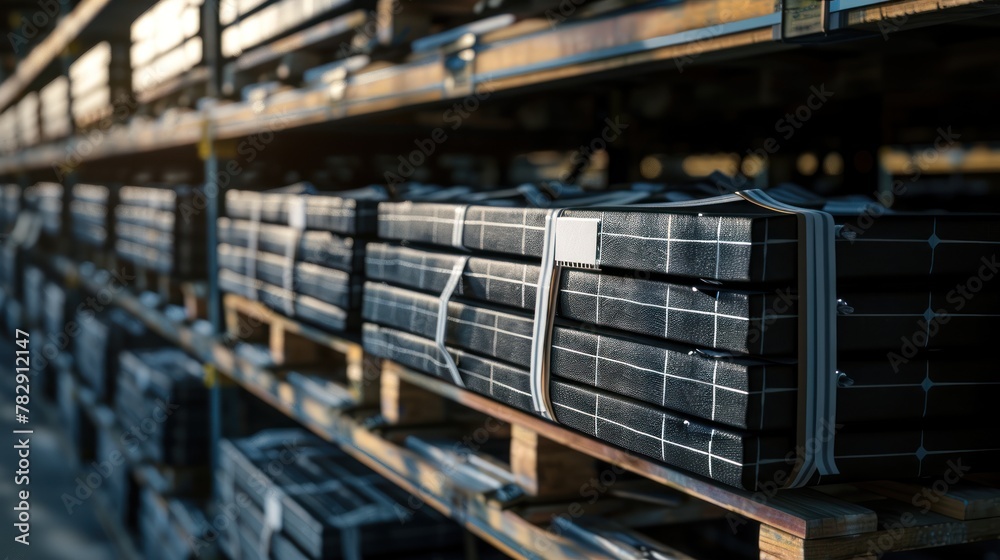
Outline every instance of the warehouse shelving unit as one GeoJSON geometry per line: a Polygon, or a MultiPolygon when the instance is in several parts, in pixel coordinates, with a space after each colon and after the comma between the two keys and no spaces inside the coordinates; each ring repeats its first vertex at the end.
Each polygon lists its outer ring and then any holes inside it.
{"type": "MultiPolygon", "coordinates": [[[[47,170],[53,163],[74,154],[82,162],[183,147],[200,147],[202,155],[209,141],[233,140],[265,131],[288,130],[347,119],[415,109],[431,103],[461,99],[485,82],[498,91],[517,91],[523,88],[548,87],[567,80],[593,80],[618,72],[642,72],[647,64],[688,57],[711,59],[749,57],[792,48],[793,44],[780,41],[781,12],[767,2],[747,2],[739,0],[710,0],[695,7],[688,3],[670,3],[635,12],[628,21],[608,34],[607,45],[591,45],[580,39],[610,31],[599,27],[603,22],[575,25],[570,30],[546,29],[511,38],[501,37],[491,44],[489,34],[481,38],[487,48],[462,68],[464,87],[447,87],[448,78],[452,78],[445,56],[395,65],[372,75],[345,76],[341,83],[325,84],[321,87],[284,90],[260,100],[212,104],[196,112],[153,119],[139,119],[104,130],[102,139],[84,153],[79,146],[88,140],[85,135],[0,157],[0,174],[47,170]],[[566,56],[551,56],[580,43],[587,45],[566,56]],[[667,22],[662,29],[650,29],[640,23],[667,22]]],[[[1000,12],[1000,5],[990,0],[952,0],[945,2],[925,0],[835,0],[829,3],[832,39],[839,32],[879,33],[880,22],[891,32],[903,25],[912,26],[946,23],[1000,12]]],[[[25,78],[5,82],[0,91],[0,109],[6,106],[21,90],[36,70],[23,70],[25,78]]],[[[53,42],[81,26],[107,1],[81,4],[87,11],[67,24],[70,28],[50,38],[53,42]]],[[[55,56],[39,57],[38,68],[53,63],[55,56]]],[[[57,53],[58,46],[47,47],[57,53]]]]}
{"type": "MultiPolygon", "coordinates": [[[[256,303],[234,296],[229,308],[259,326],[275,321],[317,347],[336,347],[345,358],[346,381],[322,391],[288,382],[281,370],[254,362],[232,347],[235,336],[210,340],[196,334],[189,324],[174,322],[125,291],[113,301],[143,321],[146,325],[206,364],[205,382],[213,386],[233,382],[329,441],[444,514],[465,524],[472,532],[513,556],[527,558],[576,557],[597,552],[556,536],[539,524],[571,507],[573,502],[557,490],[537,505],[526,499],[525,487],[544,497],[550,486],[580,486],[597,473],[585,471],[574,477],[565,469],[550,471],[535,464],[526,466],[512,457],[546,456],[559,463],[567,453],[581,454],[638,475],[656,484],[642,488],[676,493],[674,502],[645,513],[662,520],[685,521],[725,518],[735,528],[752,522],[760,525],[759,548],[763,558],[853,558],[884,551],[947,546],[993,538],[1000,528],[1000,490],[971,480],[950,487],[927,512],[910,499],[924,491],[922,487],[889,482],[829,486],[818,489],[752,493],[723,486],[649,460],[391,362],[369,361],[362,357],[360,345],[279,316],[256,303]],[[487,490],[463,480],[448,461],[435,461],[401,444],[407,434],[425,435],[444,428],[446,400],[510,427],[512,433],[498,436],[512,439],[511,464],[504,467],[516,485],[498,482],[487,490]]],[[[77,281],[95,294],[103,284],[84,275],[68,260],[60,260],[57,266],[70,282],[77,281]]],[[[98,406],[84,395],[87,411],[98,406]]],[[[656,542],[661,551],[670,548],[656,542]]]]}
{"type": "MultiPolygon", "coordinates": [[[[523,487],[499,483],[488,492],[451,474],[449,467],[402,444],[404,435],[425,433],[427,421],[409,425],[398,409],[410,398],[442,410],[453,406],[511,426],[511,431],[541,440],[520,449],[525,453],[549,453],[555,462],[569,450],[624,469],[675,493],[676,504],[655,509],[662,519],[694,520],[726,517],[741,525],[748,519],[760,525],[759,545],[761,557],[797,558],[865,556],[881,550],[879,539],[891,533],[892,549],[936,547],[993,538],[1000,530],[1000,490],[972,482],[950,489],[946,499],[898,533],[885,530],[910,510],[907,496],[921,489],[882,484],[798,491],[762,496],[728,488],[673,469],[397,365],[364,361],[359,342],[336,337],[235,298],[224,301],[214,274],[209,275],[207,310],[215,337],[206,337],[189,323],[176,323],[129,292],[116,293],[112,302],[205,364],[205,383],[214,389],[234,382],[509,554],[526,558],[578,557],[599,553],[544,529],[543,523],[560,509],[526,500],[523,487]],[[238,315],[287,334],[282,338],[328,349],[344,357],[344,382],[325,396],[290,383],[279,368],[263,366],[244,357],[227,334],[238,315]],[[878,495],[893,499],[872,505],[878,495]]],[[[486,87],[506,101],[608,79],[640,76],[674,62],[721,63],[792,51],[801,44],[821,44],[860,34],[877,34],[1000,14],[1000,2],[993,0],[830,0],[822,13],[812,13],[801,3],[739,0],[707,0],[700,2],[657,2],[617,17],[560,26],[525,22],[479,35],[458,37],[452,45],[417,60],[393,63],[375,72],[356,74],[346,70],[313,86],[287,87],[243,101],[221,100],[223,68],[218,58],[190,80],[208,83],[211,96],[192,111],[135,117],[126,122],[0,156],[0,177],[45,177],[72,174],[89,165],[105,171],[125,162],[131,170],[155,168],[158,160],[187,169],[199,169],[207,187],[215,188],[243,139],[267,132],[295,141],[363,125],[381,126],[400,116],[445,107],[486,87]]],[[[112,0],[82,0],[0,87],[0,111],[12,104],[58,64],[61,53],[100,18],[126,17],[112,0]]],[[[263,48],[230,70],[237,76],[301,49],[334,41],[364,19],[360,13],[355,20],[321,23],[263,48]]],[[[97,294],[102,288],[100,280],[61,256],[49,263],[67,283],[97,294]]],[[[507,464],[509,477],[544,496],[547,475],[535,463],[534,468],[507,464]]],[[[214,254],[218,199],[210,196],[200,218],[207,221],[209,256],[214,254]]],[[[94,420],[101,414],[94,398],[82,390],[77,397],[94,420]]],[[[1000,164],[974,159],[964,165],[974,172],[996,172],[1000,164]]],[[[218,391],[213,398],[213,440],[221,436],[218,391]]],[[[942,157],[928,173],[954,170],[942,157]]],[[[140,1],[126,11],[134,16],[153,3],[140,1]]],[[[217,11],[216,1],[206,0],[205,13],[217,11]]],[[[182,90],[188,83],[174,83],[167,86],[182,90]]]]}

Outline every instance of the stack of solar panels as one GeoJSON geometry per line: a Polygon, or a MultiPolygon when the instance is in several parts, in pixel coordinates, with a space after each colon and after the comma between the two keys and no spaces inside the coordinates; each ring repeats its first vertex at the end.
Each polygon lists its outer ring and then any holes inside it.
{"type": "Polygon", "coordinates": [[[0,233],[5,234],[9,233],[13,228],[17,220],[20,210],[21,187],[16,184],[5,184],[0,187],[0,233]]]}
{"type": "Polygon", "coordinates": [[[135,20],[131,28],[131,40],[132,86],[135,93],[141,97],[147,97],[158,87],[187,73],[204,63],[202,8],[203,0],[161,0],[135,20]],[[169,21],[172,25],[163,25],[169,21]]]}
{"type": "MultiPolygon", "coordinates": [[[[7,184],[0,187],[0,288],[6,296],[13,296],[16,292],[19,281],[19,268],[17,264],[19,251],[7,238],[13,231],[17,222],[21,207],[21,187],[16,184],[7,184]]],[[[12,297],[5,302],[15,303],[12,297]]],[[[8,327],[19,328],[8,323],[8,327]]],[[[8,309],[8,314],[14,310],[8,309]]]]}
{"type": "Polygon", "coordinates": [[[72,134],[73,123],[70,111],[70,88],[68,76],[60,76],[39,90],[39,95],[41,118],[41,135],[44,140],[54,140],[66,137],[72,134]]]}
{"type": "Polygon", "coordinates": [[[25,190],[24,197],[26,207],[40,215],[42,222],[42,231],[52,237],[58,236],[62,230],[63,185],[57,183],[39,182],[25,190]]]}
{"type": "Polygon", "coordinates": [[[0,153],[8,154],[18,151],[18,125],[17,109],[16,105],[9,107],[0,114],[0,153]]]}
{"type": "Polygon", "coordinates": [[[44,296],[43,291],[43,287],[46,281],[46,274],[41,268],[31,265],[25,265],[23,271],[23,280],[24,292],[23,296],[24,312],[24,319],[29,326],[41,326],[43,320],[44,306],[43,300],[44,296]]]}
{"type": "Polygon", "coordinates": [[[192,500],[159,496],[152,488],[144,488],[140,494],[139,525],[143,557],[149,560],[213,560],[219,556],[215,545],[218,533],[212,526],[202,509],[192,500]]]}
{"type": "Polygon", "coordinates": [[[73,372],[71,360],[56,360],[56,397],[61,425],[65,427],[65,431],[77,457],[85,457],[94,451],[96,434],[93,430],[87,429],[89,420],[78,398],[80,382],[73,372]]]}
{"type": "Polygon", "coordinates": [[[115,409],[120,422],[125,426],[140,426],[146,437],[139,443],[144,456],[156,464],[178,466],[194,466],[203,464],[207,461],[209,441],[205,427],[209,425],[208,391],[203,381],[201,367],[180,349],[167,347],[143,350],[125,349],[118,355],[119,364],[115,397],[115,409]],[[143,422],[151,417],[155,422],[143,422]]]}
{"type": "Polygon", "coordinates": [[[70,203],[70,211],[72,222],[72,230],[74,238],[88,245],[98,248],[106,248],[108,240],[109,224],[110,189],[104,185],[78,184],[72,187],[72,199],[70,203]]]}
{"type": "Polygon", "coordinates": [[[632,206],[567,210],[546,229],[548,209],[386,202],[379,207],[379,237],[408,244],[369,243],[364,308],[365,351],[444,378],[524,410],[533,411],[617,445],[732,485],[754,490],[763,481],[797,485],[858,478],[927,476],[946,471],[948,461],[960,459],[983,470],[997,468],[1000,440],[984,426],[1000,388],[988,359],[974,357],[1000,325],[1000,299],[994,292],[961,299],[952,291],[984,266],[983,247],[1000,242],[995,216],[887,215],[860,229],[857,208],[829,208],[845,229],[827,228],[823,246],[799,230],[799,216],[818,215],[732,195],[682,206],[632,206]],[[438,308],[447,299],[447,324],[438,331],[438,308]],[[548,303],[556,312],[551,332],[544,328],[548,303]],[[452,369],[436,343],[446,344],[457,367],[452,369]],[[816,454],[802,458],[795,449],[808,445],[816,454]],[[444,291],[454,273],[454,294],[444,291]],[[826,363],[815,356],[827,347],[826,363]]]}
{"type": "Polygon", "coordinates": [[[131,94],[128,55],[128,49],[123,45],[105,41],[98,44],[80,56],[70,65],[69,72],[73,119],[77,129],[87,129],[114,115],[118,107],[128,107],[131,94]]]}
{"type": "Polygon", "coordinates": [[[70,337],[76,332],[72,332],[68,322],[79,303],[79,297],[76,291],[67,287],[65,283],[59,280],[49,280],[44,283],[44,287],[37,285],[32,288],[42,291],[43,319],[42,324],[44,332],[48,340],[54,343],[61,351],[69,351],[70,337]]]}
{"type": "Polygon", "coordinates": [[[20,148],[25,148],[33,146],[39,143],[41,137],[40,124],[39,101],[38,94],[34,92],[29,92],[17,103],[17,128],[20,148]]]}
{"type": "Polygon", "coordinates": [[[37,327],[31,326],[32,339],[38,350],[36,358],[31,360],[31,365],[37,387],[37,392],[45,397],[54,398],[54,382],[56,369],[57,355],[69,355],[73,338],[78,332],[75,325],[69,321],[79,303],[80,295],[78,291],[65,285],[60,279],[46,279],[43,283],[31,285],[28,290],[36,293],[41,300],[38,304],[42,307],[42,321],[37,327]]]}
{"type": "Polygon", "coordinates": [[[377,201],[384,198],[384,192],[378,189],[363,189],[328,195],[275,192],[228,191],[226,201],[227,218],[219,219],[219,282],[223,290],[256,300],[290,317],[297,317],[332,331],[343,331],[358,323],[363,273],[363,239],[375,233],[377,201]]]}
{"type": "Polygon", "coordinates": [[[205,221],[196,204],[197,190],[186,186],[178,186],[171,188],[159,188],[127,186],[119,190],[118,202],[115,208],[115,247],[117,255],[123,259],[147,270],[182,279],[203,278],[205,274],[206,260],[204,235],[205,221]]]}
{"type": "Polygon", "coordinates": [[[236,523],[231,523],[224,543],[232,559],[260,559],[393,558],[425,551],[456,547],[461,540],[458,527],[427,507],[415,509],[406,506],[408,495],[337,448],[300,429],[282,429],[261,432],[250,438],[222,441],[219,478],[221,504],[236,504],[241,508],[236,523]]]}
{"type": "Polygon", "coordinates": [[[75,318],[79,330],[74,343],[74,354],[78,370],[83,381],[96,392],[100,400],[110,402],[114,393],[115,380],[118,376],[119,365],[118,354],[125,349],[134,350],[158,345],[160,340],[139,321],[120,308],[110,308],[95,314],[93,306],[79,306],[75,318]]]}
{"type": "MultiPolygon", "coordinates": [[[[122,453],[123,446],[127,446],[128,436],[121,435],[114,413],[106,407],[100,406],[93,411],[95,447],[95,464],[99,461],[104,463],[103,467],[105,471],[101,473],[104,478],[101,484],[109,499],[110,509],[125,528],[132,529],[136,523],[138,499],[138,484],[135,478],[136,465],[128,459],[114,463],[111,459],[118,453],[122,453]]],[[[142,433],[137,426],[130,438],[137,440],[142,433]]]]}
{"type": "Polygon", "coordinates": [[[321,18],[341,13],[349,9],[358,9],[373,10],[376,2],[369,0],[282,0],[268,3],[264,0],[238,0],[229,4],[224,10],[220,10],[220,23],[225,26],[221,38],[222,54],[228,58],[236,57],[245,51],[287,34],[321,18]]]}

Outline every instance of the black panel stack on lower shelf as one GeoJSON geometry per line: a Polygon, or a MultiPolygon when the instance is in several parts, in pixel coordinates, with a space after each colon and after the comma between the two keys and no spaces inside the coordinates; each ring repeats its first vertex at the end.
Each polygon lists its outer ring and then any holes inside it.
{"type": "Polygon", "coordinates": [[[62,231],[62,209],[64,188],[60,183],[40,182],[26,189],[24,193],[24,205],[25,209],[34,211],[41,216],[42,230],[45,234],[51,237],[57,237],[62,231]]]}
{"type": "Polygon", "coordinates": [[[408,506],[408,495],[332,445],[301,429],[267,430],[249,438],[222,441],[220,470],[216,475],[220,485],[221,506],[237,505],[240,515],[224,534],[224,546],[233,560],[258,559],[395,558],[439,551],[458,551],[461,547],[461,529],[430,508],[408,506]]]}
{"type": "Polygon", "coordinates": [[[209,424],[208,390],[204,383],[200,365],[179,349],[166,347],[146,350],[126,349],[119,354],[119,372],[114,400],[114,408],[118,420],[124,426],[138,427],[142,434],[136,441],[144,457],[155,463],[177,467],[205,466],[209,453],[209,433],[203,428],[209,424]]]}
{"type": "MultiPolygon", "coordinates": [[[[113,397],[105,402],[85,398],[95,425],[97,459],[112,463],[113,469],[107,476],[106,488],[114,514],[126,527],[137,535],[144,557],[170,559],[215,558],[216,544],[201,505],[209,494],[210,477],[209,390],[205,384],[201,365],[178,348],[155,345],[144,347],[140,344],[123,347],[117,355],[117,380],[113,397]]],[[[226,430],[235,431],[241,416],[235,407],[226,420],[226,430]]],[[[222,396],[228,400],[234,395],[228,389],[222,396]]]]}
{"type": "MultiPolygon", "coordinates": [[[[435,342],[441,295],[455,267],[462,274],[450,303],[443,342],[449,348],[465,387],[527,411],[545,411],[547,396],[555,420],[612,443],[728,484],[749,489],[787,475],[794,465],[797,431],[820,404],[800,402],[804,355],[795,343],[807,320],[801,316],[800,275],[811,274],[795,256],[800,238],[795,217],[732,196],[695,206],[667,208],[621,207],[567,210],[553,222],[555,233],[572,240],[556,250],[555,260],[567,260],[552,297],[557,312],[547,356],[550,374],[544,390],[533,389],[531,380],[536,302],[540,258],[547,249],[546,210],[439,204],[384,203],[379,208],[379,237],[407,242],[413,246],[371,244],[366,265],[370,281],[365,289],[365,351],[450,380],[456,379],[435,342]],[[469,253],[446,252],[440,248],[457,244],[469,253]]],[[[832,370],[808,383],[836,385],[836,415],[821,420],[837,426],[835,435],[826,431],[840,475],[810,477],[810,483],[885,477],[914,477],[944,472],[957,457],[987,470],[997,465],[998,436],[983,427],[988,404],[999,396],[989,361],[969,358],[1000,322],[997,297],[987,294],[948,314],[948,330],[924,337],[907,359],[896,365],[885,358],[918,328],[918,320],[937,322],[946,307],[946,287],[977,262],[977,243],[998,241],[994,216],[886,216],[862,236],[841,236],[836,242],[837,296],[842,297],[835,324],[838,379],[832,370]],[[890,254],[909,270],[884,266],[890,254]],[[894,289],[882,288],[888,279],[895,279],[894,289]]],[[[857,214],[837,215],[848,227],[857,214]]]]}
{"type": "Polygon", "coordinates": [[[227,193],[226,208],[229,217],[219,219],[219,282],[223,290],[256,300],[283,314],[315,324],[332,331],[344,331],[359,324],[358,316],[363,278],[364,239],[374,234],[376,205],[384,196],[382,189],[364,189],[330,195],[293,192],[269,192],[231,191],[227,193]]]}
{"type": "Polygon", "coordinates": [[[20,215],[22,190],[19,184],[5,184],[0,187],[0,239],[5,240],[0,245],[0,301],[0,305],[5,306],[0,316],[0,322],[8,329],[19,329],[20,319],[13,316],[20,315],[21,305],[17,298],[21,272],[18,266],[18,256],[20,252],[14,243],[9,237],[14,233],[14,229],[20,215]]]}
{"type": "Polygon", "coordinates": [[[10,232],[16,222],[21,207],[21,203],[20,199],[22,190],[19,184],[5,184],[0,187],[0,232],[6,234],[10,232]]]}
{"type": "Polygon", "coordinates": [[[165,498],[150,488],[146,488],[141,491],[139,509],[139,527],[141,535],[141,549],[143,557],[148,560],[214,560],[221,557],[216,546],[218,533],[197,503],[183,498],[165,498]]]}
{"type": "Polygon", "coordinates": [[[122,259],[144,269],[177,279],[204,279],[206,262],[204,237],[205,227],[201,212],[204,207],[204,199],[199,189],[183,186],[164,188],[127,186],[121,188],[115,212],[116,254],[122,259]]]}
{"type": "Polygon", "coordinates": [[[23,302],[23,319],[26,325],[30,327],[40,327],[42,323],[44,310],[43,297],[43,289],[46,279],[46,275],[44,270],[37,266],[26,264],[21,272],[22,276],[21,280],[24,287],[23,302]]]}
{"type": "Polygon", "coordinates": [[[72,224],[72,234],[75,239],[91,247],[98,249],[109,248],[110,233],[114,227],[111,220],[114,203],[111,188],[103,185],[77,184],[72,187],[72,199],[70,203],[70,209],[72,224]]]}
{"type": "Polygon", "coordinates": [[[126,349],[134,351],[141,348],[151,348],[159,345],[163,342],[139,320],[120,308],[112,308],[96,313],[90,308],[84,308],[77,311],[75,319],[80,328],[73,347],[76,365],[83,381],[95,394],[98,401],[111,402],[114,397],[115,388],[119,374],[119,354],[126,349]]]}

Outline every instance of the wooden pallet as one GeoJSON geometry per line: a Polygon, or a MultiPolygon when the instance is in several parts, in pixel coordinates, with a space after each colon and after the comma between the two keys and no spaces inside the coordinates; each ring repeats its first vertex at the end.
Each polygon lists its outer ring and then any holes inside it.
{"type": "Polygon", "coordinates": [[[553,499],[579,496],[581,485],[594,478],[594,458],[609,463],[675,490],[705,506],[713,505],[727,511],[726,518],[734,533],[745,525],[759,527],[759,553],[761,558],[796,559],[876,558],[887,552],[946,546],[1000,538],[1000,485],[994,477],[967,478],[960,464],[940,479],[925,485],[886,481],[781,491],[774,490],[751,493],[731,488],[684,473],[498,403],[387,361],[382,369],[382,415],[393,422],[441,420],[448,409],[441,401],[451,401],[511,424],[510,472],[527,497],[553,499]]]}
{"type": "Polygon", "coordinates": [[[358,405],[377,403],[378,396],[377,371],[365,360],[363,350],[358,342],[336,336],[293,320],[257,302],[235,294],[224,294],[223,301],[227,343],[246,342],[268,343],[274,368],[293,368],[302,371],[308,368],[317,368],[332,380],[342,384],[358,405]]]}
{"type": "Polygon", "coordinates": [[[206,282],[182,282],[180,288],[184,307],[189,320],[207,319],[208,315],[208,287],[206,282]]]}
{"type": "Polygon", "coordinates": [[[117,270],[117,256],[115,252],[86,245],[82,245],[78,248],[76,253],[80,261],[93,263],[97,268],[107,270],[117,270]]]}
{"type": "Polygon", "coordinates": [[[148,269],[138,266],[131,265],[129,269],[135,278],[133,282],[133,290],[138,293],[150,291],[158,294],[166,301],[179,301],[181,297],[179,282],[173,280],[170,276],[148,269]]]}
{"type": "Polygon", "coordinates": [[[664,544],[633,530],[664,519],[691,520],[720,519],[725,511],[646,481],[622,482],[617,490],[595,504],[570,496],[575,490],[567,482],[556,488],[561,470],[582,471],[572,460],[594,461],[557,448],[534,435],[401,381],[376,360],[380,375],[374,380],[381,389],[379,408],[348,406],[339,408],[324,405],[325,395],[296,388],[273,371],[263,370],[218,346],[214,362],[241,386],[326,439],[337,443],[347,452],[414,496],[401,510],[432,507],[464,524],[474,533],[515,558],[606,558],[579,541],[552,532],[552,518],[580,509],[580,515],[601,515],[597,527],[589,516],[587,529],[580,529],[595,539],[629,537],[636,555],[643,548],[669,552],[671,557],[689,558],[664,544]],[[516,455],[513,460],[481,451],[480,441],[508,448],[516,455]],[[418,450],[414,443],[444,440],[456,444],[418,450]],[[465,468],[456,468],[451,462],[456,456],[469,463],[465,468]],[[652,504],[648,496],[669,495],[652,504]],[[525,482],[531,495],[519,486],[518,476],[525,482]],[[453,453],[460,445],[464,452],[453,453]]]}
{"type": "MultiPolygon", "coordinates": [[[[270,329],[280,329],[274,344],[296,337],[332,352],[344,352],[343,361],[353,360],[356,380],[363,382],[366,399],[331,405],[327,390],[299,387],[285,379],[281,368],[263,368],[239,356],[231,344],[245,337],[230,337],[227,344],[214,344],[210,361],[227,377],[318,434],[334,442],[384,476],[510,554],[528,558],[580,557],[579,545],[552,533],[552,518],[570,512],[595,516],[611,525],[586,528],[593,535],[635,535],[636,539],[650,537],[649,528],[686,532],[689,528],[710,523],[725,526],[724,535],[751,532],[761,558],[875,558],[885,552],[945,546],[1000,538],[1000,479],[995,475],[948,476],[924,486],[895,482],[877,482],[782,491],[746,492],[688,474],[399,365],[363,355],[359,345],[299,323],[244,298],[229,295],[224,299],[229,329],[256,322],[249,334],[271,342],[270,329]],[[505,451],[498,456],[479,458],[475,472],[498,481],[489,492],[475,485],[470,489],[448,466],[410,450],[413,440],[451,437],[457,442],[484,436],[505,451]],[[593,504],[581,504],[581,481],[591,482],[610,468],[623,475],[593,504]],[[636,497],[660,496],[655,508],[634,504],[636,497]],[[913,497],[931,496],[930,505],[913,497]]],[[[327,357],[322,364],[345,394],[352,381],[327,357]]],[[[641,546],[671,550],[655,539],[641,546]]],[[[288,345],[277,348],[288,354],[288,345]]]]}

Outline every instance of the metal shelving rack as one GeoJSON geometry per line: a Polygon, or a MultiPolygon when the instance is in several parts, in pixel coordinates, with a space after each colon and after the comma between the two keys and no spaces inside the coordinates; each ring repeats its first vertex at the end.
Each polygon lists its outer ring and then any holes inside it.
{"type": "MultiPolygon", "coordinates": [[[[0,157],[0,177],[45,176],[60,162],[100,164],[138,157],[149,164],[166,155],[203,169],[207,189],[218,190],[212,180],[223,169],[238,139],[276,129],[288,137],[321,125],[337,131],[384,116],[421,110],[464,98],[484,83],[506,99],[600,79],[640,75],[668,61],[689,57],[714,62],[762,56],[791,49],[800,43],[823,43],[851,33],[879,33],[1000,13],[997,0],[828,0],[818,12],[802,2],[726,0],[705,0],[697,2],[655,2],[614,19],[612,30],[603,19],[533,30],[522,35],[498,33],[478,37],[478,47],[458,65],[450,54],[430,57],[317,86],[284,90],[262,100],[227,102],[220,98],[222,65],[217,33],[207,35],[217,42],[208,46],[208,99],[195,111],[156,119],[138,118],[102,131],[99,143],[83,134],[0,157]]],[[[213,387],[211,433],[216,444],[221,436],[220,382],[228,378],[311,429],[506,552],[525,558],[542,557],[537,539],[547,537],[521,513],[500,501],[473,494],[454,482],[428,486],[428,477],[440,468],[387,439],[346,412],[313,402],[267,371],[246,362],[218,339],[208,339],[148,308],[127,293],[115,297],[115,303],[206,364],[206,382],[213,387]]],[[[530,428],[563,445],[570,446],[683,493],[763,524],[761,547],[777,554],[783,546],[803,551],[818,538],[844,554],[865,552],[851,548],[854,537],[876,531],[877,515],[850,502],[801,494],[759,502],[748,493],[722,488],[418,374],[394,367],[394,375],[431,393],[515,425],[530,428]]],[[[112,17],[118,3],[110,0],[81,0],[0,86],[0,111],[33,87],[45,71],[60,63],[59,55],[101,17],[112,17]]],[[[222,301],[213,263],[219,205],[217,197],[210,197],[204,213],[209,251],[209,319],[217,335],[224,333],[222,301]]],[[[988,517],[967,518],[966,533],[948,532],[931,545],[973,541],[994,531],[999,513],[994,503],[988,517]]],[[[68,283],[76,279],[97,291],[70,260],[57,259],[55,266],[68,283]]],[[[559,552],[565,556],[589,554],[569,541],[559,541],[559,552]]],[[[205,14],[218,14],[218,0],[205,0],[205,14]]],[[[138,2],[128,11],[138,13],[153,2],[138,2]]],[[[952,521],[942,520],[935,527],[947,528],[952,521]]]]}

